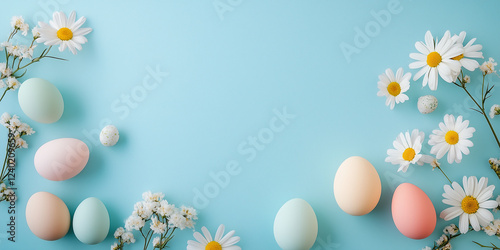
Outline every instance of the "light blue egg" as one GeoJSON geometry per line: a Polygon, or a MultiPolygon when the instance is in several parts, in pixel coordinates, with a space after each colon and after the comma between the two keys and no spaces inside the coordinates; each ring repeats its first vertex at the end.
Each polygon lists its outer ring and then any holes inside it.
{"type": "Polygon", "coordinates": [[[19,105],[24,113],[33,120],[42,123],[54,123],[60,119],[64,110],[64,104],[62,96],[58,89],[51,83],[43,79],[37,78],[31,78],[24,82],[19,89],[18,96],[19,105]]]}
{"type": "Polygon", "coordinates": [[[73,219],[73,230],[76,237],[83,243],[91,245],[101,243],[107,236],[109,231],[110,225],[110,221],[108,212],[104,204],[98,199],[94,197],[90,197],[81,202],[77,208],[74,214],[73,219]]]}

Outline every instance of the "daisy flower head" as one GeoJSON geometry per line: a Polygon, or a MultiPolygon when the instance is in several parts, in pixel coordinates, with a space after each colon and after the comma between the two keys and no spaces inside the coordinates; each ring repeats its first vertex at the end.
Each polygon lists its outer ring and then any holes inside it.
{"type": "Polygon", "coordinates": [[[425,135],[424,132],[420,132],[418,129],[414,129],[411,134],[407,131],[405,134],[401,133],[397,136],[396,140],[393,143],[394,149],[388,149],[387,151],[388,157],[386,157],[385,161],[400,166],[398,171],[406,172],[410,164],[416,164],[423,165],[422,156],[424,156],[420,153],[425,135]]]}
{"type": "Polygon", "coordinates": [[[488,186],[488,178],[483,177],[478,181],[476,177],[472,176],[468,178],[464,175],[463,180],[463,189],[457,182],[453,182],[451,188],[449,184],[444,186],[443,203],[452,206],[440,212],[440,217],[445,220],[448,221],[459,216],[459,227],[460,233],[464,234],[468,232],[470,224],[475,231],[479,231],[483,227],[487,226],[494,218],[492,213],[488,210],[497,207],[498,203],[494,200],[489,200],[492,196],[495,186],[493,185],[488,186]]]}
{"type": "Polygon", "coordinates": [[[489,115],[491,119],[492,117],[492,120],[495,116],[500,115],[500,105],[496,104],[495,104],[490,108],[490,112],[489,115]]]}
{"type": "Polygon", "coordinates": [[[392,70],[389,67],[384,74],[379,75],[378,86],[379,90],[377,94],[379,96],[386,96],[386,106],[390,106],[391,111],[396,104],[402,103],[409,99],[405,93],[410,87],[409,81],[411,77],[411,73],[404,74],[402,67],[398,69],[395,76],[392,70]]]}
{"type": "Polygon", "coordinates": [[[425,43],[420,41],[415,44],[416,49],[421,53],[411,53],[409,57],[418,61],[412,63],[408,66],[412,69],[421,68],[414,76],[413,80],[415,81],[424,75],[423,82],[424,88],[428,83],[430,90],[436,90],[438,85],[438,75],[445,81],[450,83],[454,81],[459,74],[461,65],[459,61],[451,59],[458,56],[463,53],[463,49],[455,43],[452,39],[449,31],[446,31],[441,40],[434,39],[430,31],[427,31],[425,35],[425,43]]]}
{"type": "Polygon", "coordinates": [[[460,163],[462,159],[462,153],[468,155],[470,152],[468,148],[473,146],[473,143],[469,140],[475,131],[474,127],[469,127],[469,120],[463,120],[463,116],[459,116],[456,120],[454,116],[447,113],[444,117],[444,122],[439,123],[439,130],[433,130],[428,144],[432,146],[431,150],[431,154],[435,154],[437,159],[441,159],[446,153],[448,153],[447,157],[448,163],[452,164],[453,162],[460,163]]]}
{"type": "Polygon", "coordinates": [[[472,44],[475,42],[476,38],[471,39],[466,45],[463,45],[465,38],[467,32],[463,31],[459,35],[455,35],[451,38],[456,44],[462,48],[462,53],[459,55],[452,58],[454,60],[460,62],[461,66],[470,71],[474,71],[475,69],[479,67],[479,63],[475,60],[469,58],[484,58],[482,52],[480,52],[482,45],[476,44],[472,44]]]}
{"type": "Polygon", "coordinates": [[[235,231],[233,230],[229,232],[224,236],[224,232],[225,228],[224,225],[220,225],[218,228],[214,238],[213,239],[210,233],[206,227],[202,227],[203,235],[198,232],[193,233],[193,237],[198,241],[188,240],[187,250],[241,250],[241,247],[234,245],[240,241],[240,237],[236,236],[233,237],[235,231]]]}
{"type": "Polygon", "coordinates": [[[81,45],[89,41],[84,37],[93,30],[90,28],[80,28],[85,23],[86,19],[85,17],[81,17],[76,22],[76,14],[73,10],[68,18],[64,12],[54,12],[53,19],[49,21],[49,24],[42,22],[38,23],[39,27],[38,31],[40,36],[37,40],[38,43],[43,43],[48,46],[59,45],[59,51],[64,51],[67,47],[73,54],[77,54],[77,50],[83,49],[81,45]]]}

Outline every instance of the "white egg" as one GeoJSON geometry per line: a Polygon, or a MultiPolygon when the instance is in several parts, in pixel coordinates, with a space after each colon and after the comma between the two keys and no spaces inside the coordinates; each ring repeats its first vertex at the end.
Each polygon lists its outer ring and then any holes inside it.
{"type": "Polygon", "coordinates": [[[427,95],[425,96],[421,96],[418,100],[418,110],[423,114],[428,114],[432,112],[436,109],[438,105],[438,101],[437,98],[431,95],[427,95]]]}
{"type": "Polygon", "coordinates": [[[100,135],[100,141],[102,145],[107,146],[113,146],[118,142],[119,138],[119,134],[118,130],[115,126],[111,125],[107,125],[109,126],[104,127],[101,132],[100,135]]]}

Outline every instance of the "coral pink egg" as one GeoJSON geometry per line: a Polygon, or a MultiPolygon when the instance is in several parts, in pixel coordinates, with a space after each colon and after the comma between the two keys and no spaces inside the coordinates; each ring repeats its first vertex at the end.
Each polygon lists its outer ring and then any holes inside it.
{"type": "Polygon", "coordinates": [[[408,238],[417,239],[423,239],[431,235],[435,228],[436,224],[436,211],[429,197],[421,189],[414,185],[409,183],[404,183],[399,185],[394,193],[392,201],[392,214],[394,222],[399,231],[408,238]]]}

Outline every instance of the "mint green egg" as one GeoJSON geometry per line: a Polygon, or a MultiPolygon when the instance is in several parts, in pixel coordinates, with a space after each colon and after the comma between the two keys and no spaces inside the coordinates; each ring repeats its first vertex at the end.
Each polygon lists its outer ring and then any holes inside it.
{"type": "Polygon", "coordinates": [[[91,245],[97,244],[103,241],[107,236],[109,231],[110,225],[110,221],[108,212],[104,204],[98,199],[94,197],[90,197],[81,202],[75,211],[73,218],[73,230],[76,237],[83,243],[91,245]]]}
{"type": "Polygon", "coordinates": [[[64,110],[64,104],[62,96],[58,89],[53,84],[46,80],[38,78],[31,78],[24,82],[19,89],[18,96],[19,105],[24,113],[33,120],[42,123],[54,123],[60,119],[64,110]]]}

